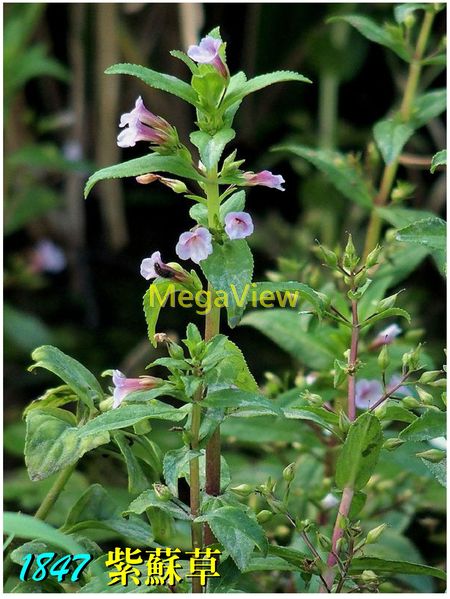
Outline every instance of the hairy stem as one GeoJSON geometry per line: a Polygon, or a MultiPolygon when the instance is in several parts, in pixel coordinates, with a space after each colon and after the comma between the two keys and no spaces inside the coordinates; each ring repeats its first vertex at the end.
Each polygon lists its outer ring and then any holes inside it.
{"type": "MultiPolygon", "coordinates": [[[[428,10],[425,13],[420,32],[417,41],[413,59],[409,66],[408,76],[400,107],[400,114],[402,121],[407,122],[410,118],[414,100],[416,95],[422,69],[421,61],[425,53],[435,14],[434,11],[428,10]]],[[[391,163],[386,165],[382,177],[379,191],[374,200],[374,208],[372,211],[366,237],[364,256],[364,260],[378,243],[381,230],[381,221],[380,217],[376,211],[377,207],[385,205],[387,202],[397,173],[399,162],[398,158],[391,163]]]]}

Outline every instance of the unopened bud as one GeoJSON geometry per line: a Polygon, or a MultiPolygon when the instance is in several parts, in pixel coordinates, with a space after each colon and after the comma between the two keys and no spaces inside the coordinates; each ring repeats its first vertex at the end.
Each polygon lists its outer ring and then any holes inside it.
{"type": "Polygon", "coordinates": [[[186,193],[188,190],[187,186],[182,181],[174,179],[162,177],[160,177],[160,182],[165,185],[171,189],[176,193],[186,193]]]}
{"type": "Polygon", "coordinates": [[[331,549],[331,542],[330,538],[326,536],[321,533],[317,533],[317,540],[319,545],[324,549],[328,551],[331,549]]]}
{"type": "Polygon", "coordinates": [[[321,256],[325,263],[325,264],[331,268],[336,268],[338,263],[337,255],[332,251],[324,246],[320,245],[319,247],[321,252],[321,256]]]}
{"type": "Polygon", "coordinates": [[[136,177],[136,181],[141,184],[149,184],[159,179],[159,175],[157,175],[153,173],[147,173],[149,174],[144,174],[136,177]]]}
{"type": "Polygon", "coordinates": [[[295,476],[295,463],[290,463],[283,471],[283,478],[286,482],[291,483],[295,476]]]}
{"type": "Polygon", "coordinates": [[[446,456],[446,452],[442,450],[436,449],[432,449],[422,452],[416,453],[416,456],[433,463],[438,463],[442,461],[446,456]]]}
{"type": "Polygon", "coordinates": [[[306,532],[315,524],[309,519],[306,519],[302,520],[297,520],[296,523],[296,527],[299,532],[306,532]]]}
{"type": "Polygon", "coordinates": [[[305,392],[301,394],[301,397],[313,406],[321,407],[323,405],[324,401],[320,395],[311,393],[310,391],[305,391],[305,392]]]}
{"type": "Polygon", "coordinates": [[[418,382],[423,384],[427,384],[431,382],[433,382],[441,375],[442,371],[438,370],[434,370],[436,371],[427,371],[423,373],[420,377],[418,382]]]}
{"type": "Polygon", "coordinates": [[[350,271],[354,271],[353,270],[359,261],[359,258],[356,253],[356,250],[353,243],[351,234],[349,234],[347,243],[346,247],[344,251],[343,262],[344,268],[350,271]]]}
{"type": "Polygon", "coordinates": [[[363,269],[362,271],[357,274],[354,278],[354,283],[357,287],[361,287],[366,283],[367,279],[367,273],[366,269],[363,269]]]}
{"type": "Polygon", "coordinates": [[[381,420],[386,416],[387,410],[387,404],[388,403],[384,402],[374,409],[374,415],[380,420],[381,420]]]}
{"type": "Polygon", "coordinates": [[[378,539],[387,527],[387,524],[382,524],[377,527],[369,531],[366,538],[365,543],[367,544],[371,544],[376,543],[378,539]]]}
{"type": "Polygon", "coordinates": [[[153,486],[155,493],[159,499],[165,502],[169,501],[173,496],[173,495],[169,488],[165,485],[158,483],[154,483],[153,486]]]}
{"type": "Polygon", "coordinates": [[[265,523],[270,520],[273,516],[272,512],[268,510],[261,510],[256,516],[257,521],[261,524],[265,523]]]}
{"type": "Polygon", "coordinates": [[[113,401],[114,401],[113,397],[109,397],[104,400],[102,400],[99,404],[99,409],[101,412],[105,412],[110,410],[111,408],[112,410],[113,401]]]}
{"type": "Polygon", "coordinates": [[[440,379],[439,379],[431,383],[430,384],[429,382],[430,386],[440,388],[446,388],[447,386],[447,380],[444,378],[440,379]]]}
{"type": "Polygon", "coordinates": [[[398,293],[392,295],[385,298],[378,303],[376,310],[377,312],[381,312],[394,306],[396,302],[397,296],[400,294],[398,293]]]}
{"type": "Polygon", "coordinates": [[[366,262],[366,268],[368,269],[377,264],[378,260],[378,258],[382,249],[381,246],[377,245],[369,254],[367,257],[366,262]]]}
{"type": "Polygon", "coordinates": [[[232,487],[230,490],[236,494],[240,496],[245,497],[249,496],[254,490],[254,489],[255,488],[248,484],[242,484],[235,487],[232,487]]]}
{"type": "Polygon", "coordinates": [[[389,451],[393,451],[394,450],[398,447],[402,445],[405,441],[401,439],[397,438],[390,438],[385,441],[383,445],[383,448],[389,451]]]}
{"type": "Polygon", "coordinates": [[[418,386],[416,388],[417,395],[418,394],[421,401],[424,405],[429,405],[433,403],[433,396],[422,388],[418,386]]]}
{"type": "Polygon", "coordinates": [[[383,346],[378,357],[378,364],[382,371],[385,372],[388,367],[390,363],[389,353],[387,345],[383,345],[383,346]]]}
{"type": "Polygon", "coordinates": [[[415,398],[411,396],[407,396],[403,398],[402,397],[401,403],[404,407],[408,409],[412,409],[419,408],[421,405],[419,401],[415,398]]]}
{"type": "Polygon", "coordinates": [[[364,570],[361,574],[360,576],[361,580],[365,583],[373,583],[377,581],[378,581],[378,576],[373,571],[369,570],[364,570]]]}

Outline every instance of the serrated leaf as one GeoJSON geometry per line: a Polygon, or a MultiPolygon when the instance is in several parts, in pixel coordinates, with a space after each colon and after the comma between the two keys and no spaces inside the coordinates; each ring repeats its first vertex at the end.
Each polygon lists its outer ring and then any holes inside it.
{"type": "Polygon", "coordinates": [[[232,89],[228,88],[228,89],[223,102],[223,107],[228,108],[248,95],[275,83],[294,81],[310,83],[312,82],[306,77],[298,73],[291,71],[278,71],[266,74],[255,77],[247,81],[243,81],[237,86],[232,89]]]}
{"type": "Polygon", "coordinates": [[[423,575],[432,576],[446,581],[446,573],[438,568],[404,561],[392,560],[388,560],[375,557],[361,557],[352,559],[350,566],[350,573],[356,574],[370,569],[376,573],[382,573],[414,575],[423,575]]]}
{"type": "Polygon", "coordinates": [[[381,27],[367,17],[358,15],[349,15],[345,16],[334,17],[328,21],[330,22],[337,21],[345,21],[355,28],[365,37],[371,41],[381,45],[390,49],[405,61],[409,62],[412,58],[409,53],[404,42],[396,37],[391,30],[381,27]]]}
{"type": "Polygon", "coordinates": [[[139,404],[121,405],[120,407],[101,414],[78,429],[81,437],[89,436],[95,434],[100,434],[109,431],[128,427],[133,425],[140,421],[148,418],[172,421],[180,421],[186,417],[187,410],[191,406],[185,406],[178,409],[152,398],[147,404],[139,404]]]}
{"type": "Polygon", "coordinates": [[[229,408],[238,410],[234,415],[239,415],[241,409],[252,412],[253,416],[264,415],[282,415],[281,409],[273,402],[269,400],[259,393],[253,393],[236,389],[224,389],[210,393],[202,400],[202,404],[214,408],[229,408]]]}
{"type": "Polygon", "coordinates": [[[421,458],[421,460],[424,465],[433,475],[443,487],[446,487],[447,473],[447,458],[443,459],[440,463],[433,463],[425,459],[421,458]]]}
{"type": "Polygon", "coordinates": [[[400,308],[390,308],[380,312],[372,315],[365,320],[361,323],[360,328],[362,329],[367,326],[371,326],[377,322],[381,320],[395,316],[399,316],[405,318],[409,322],[412,320],[408,312],[400,308]]]}
{"type": "Polygon", "coordinates": [[[198,149],[200,154],[200,158],[207,170],[209,170],[217,166],[225,147],[235,136],[235,131],[230,128],[223,128],[213,135],[210,135],[203,131],[195,131],[190,136],[191,141],[198,149]]]}
{"type": "Polygon", "coordinates": [[[103,400],[104,396],[103,392],[98,382],[92,373],[76,360],[62,352],[58,348],[48,345],[44,345],[35,349],[32,353],[32,357],[35,362],[29,369],[31,371],[37,368],[43,368],[53,373],[62,379],[73,391],[82,402],[86,404],[91,411],[95,411],[95,404],[103,400]]]}
{"type": "Polygon", "coordinates": [[[335,413],[330,412],[324,408],[304,406],[296,407],[295,405],[289,406],[282,409],[285,418],[290,419],[308,420],[314,422],[323,428],[331,432],[334,432],[334,427],[338,425],[339,419],[335,413]]]}
{"type": "Polygon", "coordinates": [[[252,286],[252,294],[255,290],[257,296],[265,292],[270,292],[275,294],[278,303],[282,308],[287,307],[298,307],[298,301],[292,304],[295,298],[299,298],[311,304],[315,311],[320,317],[323,313],[324,307],[324,303],[319,294],[306,284],[300,283],[293,281],[279,282],[255,282],[252,286]],[[291,298],[287,297],[290,293],[291,298]]]}
{"type": "Polygon", "coordinates": [[[432,212],[421,210],[392,206],[390,207],[377,207],[376,212],[388,223],[397,228],[401,228],[425,218],[430,218],[435,216],[432,212]]]}
{"type": "Polygon", "coordinates": [[[166,512],[178,520],[191,520],[192,518],[187,505],[185,510],[172,500],[166,501],[161,500],[156,494],[154,490],[147,489],[134,500],[123,513],[125,515],[132,513],[140,515],[150,507],[156,507],[166,512]]]}
{"type": "Polygon", "coordinates": [[[196,522],[207,522],[211,528],[214,535],[233,559],[240,570],[242,571],[246,569],[250,561],[255,546],[259,547],[263,554],[267,554],[268,543],[263,529],[256,521],[252,519],[240,508],[226,506],[204,515],[196,519],[196,522]]]}
{"type": "Polygon", "coordinates": [[[424,246],[431,250],[446,251],[446,222],[437,217],[430,218],[419,220],[397,231],[396,238],[398,241],[416,244],[424,246]]]}
{"type": "Polygon", "coordinates": [[[428,410],[407,427],[401,431],[399,435],[402,439],[410,441],[420,441],[432,439],[438,437],[446,436],[446,413],[441,411],[428,410]]]}
{"type": "Polygon", "coordinates": [[[179,79],[173,76],[155,71],[142,66],[128,63],[114,64],[105,70],[105,74],[121,74],[133,76],[138,78],[151,87],[160,90],[165,91],[174,95],[195,106],[198,104],[198,97],[195,91],[190,85],[179,79]]]}
{"type": "Polygon", "coordinates": [[[400,122],[394,118],[390,118],[378,122],[374,127],[374,135],[375,141],[381,153],[386,164],[391,164],[398,156],[401,152],[404,146],[414,132],[414,128],[410,124],[400,122]]]}
{"type": "Polygon", "coordinates": [[[371,413],[365,412],[354,421],[351,425],[337,462],[335,480],[337,486],[341,489],[349,487],[356,491],[362,490],[374,471],[383,442],[383,436],[381,426],[379,420],[371,413]]]}
{"type": "Polygon", "coordinates": [[[213,241],[213,253],[199,263],[204,274],[216,292],[222,292],[227,299],[227,307],[228,323],[231,328],[235,327],[239,322],[246,305],[246,293],[251,283],[253,271],[253,259],[252,254],[246,241],[242,239],[226,241],[221,245],[213,241]]]}
{"type": "Polygon", "coordinates": [[[365,180],[355,167],[348,162],[343,154],[329,150],[316,150],[300,145],[289,145],[287,146],[278,146],[273,149],[276,151],[283,151],[290,152],[310,162],[317,168],[324,173],[331,183],[346,197],[357,204],[365,208],[372,208],[372,194],[365,180]]]}
{"type": "Polygon", "coordinates": [[[178,498],[178,479],[180,478],[185,467],[192,459],[201,455],[201,452],[197,450],[189,450],[186,446],[178,449],[168,451],[164,456],[163,465],[163,469],[164,479],[167,486],[174,495],[178,498]]]}
{"type": "Polygon", "coordinates": [[[437,167],[442,165],[446,165],[447,163],[447,149],[437,152],[432,158],[430,169],[430,173],[434,173],[437,167]]]}
{"type": "Polygon", "coordinates": [[[86,453],[99,446],[109,442],[109,435],[107,431],[97,432],[83,436],[80,428],[76,427],[76,422],[70,420],[71,413],[58,408],[47,408],[43,410],[35,409],[27,414],[26,421],[25,462],[31,480],[41,480],[70,465],[74,464],[86,453]]]}
{"type": "Polygon", "coordinates": [[[195,168],[181,158],[176,156],[163,156],[156,153],[152,153],[145,156],[104,168],[97,171],[89,178],[85,186],[84,197],[86,198],[94,185],[100,181],[110,179],[129,177],[134,177],[148,173],[165,172],[181,177],[197,181],[205,180],[195,168]]]}
{"type": "Polygon", "coordinates": [[[216,390],[225,388],[236,387],[244,391],[257,391],[258,387],[256,382],[249,369],[244,356],[239,348],[224,335],[217,335],[208,342],[205,355],[202,361],[202,367],[204,375],[204,380],[210,392],[216,390]]]}

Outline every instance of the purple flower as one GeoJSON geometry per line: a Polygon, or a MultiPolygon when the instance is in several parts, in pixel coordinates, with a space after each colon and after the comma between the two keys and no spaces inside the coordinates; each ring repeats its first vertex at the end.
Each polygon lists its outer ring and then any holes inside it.
{"type": "Polygon", "coordinates": [[[199,45],[191,45],[188,50],[187,53],[191,59],[200,64],[209,64],[215,67],[218,72],[223,76],[228,78],[228,69],[220,57],[219,50],[222,44],[222,40],[207,36],[201,40],[199,45]]]}
{"type": "Polygon", "coordinates": [[[383,345],[387,344],[391,344],[398,335],[401,334],[402,330],[395,322],[394,324],[390,325],[381,331],[377,335],[370,345],[370,349],[375,349],[383,345]]]}
{"type": "Polygon", "coordinates": [[[113,397],[114,399],[112,408],[118,408],[126,396],[131,392],[149,389],[153,389],[161,383],[161,379],[150,376],[143,376],[139,378],[127,378],[123,373],[118,370],[114,370],[112,377],[114,388],[113,397]]]}
{"type": "Polygon", "coordinates": [[[212,252],[212,238],[210,232],[204,227],[199,227],[191,231],[182,233],[176,246],[175,251],[180,258],[184,260],[190,259],[197,264],[202,260],[206,259],[212,252]]]}
{"type": "Polygon", "coordinates": [[[226,215],[224,220],[225,224],[225,231],[230,240],[246,238],[253,233],[254,227],[251,217],[247,212],[231,212],[226,215]]]}
{"type": "Polygon", "coordinates": [[[361,379],[356,383],[355,394],[355,402],[357,407],[361,409],[367,409],[377,401],[380,399],[383,394],[383,388],[381,382],[375,380],[361,379]]]}
{"type": "Polygon", "coordinates": [[[142,260],[140,268],[140,274],[147,280],[153,279],[159,277],[172,279],[184,283],[188,278],[188,273],[183,269],[177,265],[181,270],[178,270],[169,264],[166,264],[162,261],[160,252],[157,251],[152,254],[150,258],[146,258],[142,260]]]}
{"type": "Polygon", "coordinates": [[[256,185],[260,185],[265,186],[283,191],[285,190],[282,186],[285,182],[284,178],[280,175],[273,175],[269,170],[265,170],[258,173],[250,172],[245,172],[243,175],[246,181],[246,184],[251,186],[256,185]]]}
{"type": "Polygon", "coordinates": [[[131,112],[122,114],[119,125],[126,128],[118,135],[117,141],[118,147],[134,147],[137,141],[148,141],[155,144],[162,145],[170,141],[176,141],[176,133],[173,127],[164,119],[151,113],[145,106],[140,95],[135,103],[135,107],[131,112]]]}
{"type": "Polygon", "coordinates": [[[31,253],[31,257],[30,266],[32,271],[36,273],[42,272],[55,273],[61,272],[67,266],[67,261],[63,250],[52,241],[48,239],[42,239],[35,245],[31,253]]]}

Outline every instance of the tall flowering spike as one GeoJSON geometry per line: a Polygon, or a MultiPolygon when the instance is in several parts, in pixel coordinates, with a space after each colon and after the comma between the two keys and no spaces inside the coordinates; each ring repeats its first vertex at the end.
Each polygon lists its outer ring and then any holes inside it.
{"type": "Polygon", "coordinates": [[[192,231],[182,233],[176,246],[175,250],[177,254],[181,259],[186,260],[190,259],[197,264],[202,260],[206,259],[213,251],[212,244],[212,237],[209,231],[204,227],[199,227],[192,231]]]}
{"type": "Polygon", "coordinates": [[[126,396],[131,392],[152,389],[162,383],[162,379],[150,376],[143,376],[139,378],[127,378],[120,370],[114,370],[113,373],[112,380],[114,385],[113,398],[113,408],[118,408],[126,396]]]}
{"type": "Polygon", "coordinates": [[[158,145],[175,145],[178,141],[178,137],[175,129],[164,119],[151,113],[145,106],[141,96],[139,96],[132,111],[121,115],[119,126],[125,129],[118,135],[117,141],[118,147],[133,147],[139,141],[146,141],[158,145]]]}
{"type": "Polygon", "coordinates": [[[356,383],[355,396],[355,402],[357,407],[361,409],[367,409],[383,396],[383,388],[381,382],[375,380],[361,379],[356,383]]]}
{"type": "Polygon", "coordinates": [[[200,41],[199,45],[191,45],[188,49],[187,54],[191,59],[200,64],[210,64],[224,77],[228,77],[229,75],[228,69],[222,60],[219,53],[220,48],[223,42],[219,39],[210,36],[206,36],[200,41]]]}
{"type": "Polygon", "coordinates": [[[224,220],[225,226],[225,231],[230,240],[246,238],[253,233],[254,227],[251,216],[245,212],[231,212],[226,215],[224,220]]]}
{"type": "Polygon", "coordinates": [[[381,331],[377,335],[370,345],[370,349],[375,349],[383,345],[390,344],[401,334],[402,330],[395,322],[394,324],[390,325],[381,331]]]}
{"type": "Polygon", "coordinates": [[[269,170],[265,170],[258,173],[250,172],[245,172],[243,176],[246,182],[246,185],[252,186],[259,185],[265,186],[283,191],[286,191],[282,186],[285,182],[284,178],[280,175],[273,175],[269,170]]]}
{"type": "Polygon", "coordinates": [[[167,264],[162,261],[160,252],[156,251],[148,258],[142,260],[140,268],[140,273],[146,280],[150,280],[159,277],[171,279],[181,282],[186,282],[190,275],[176,263],[167,264]],[[178,268],[174,268],[175,265],[178,268]]]}

